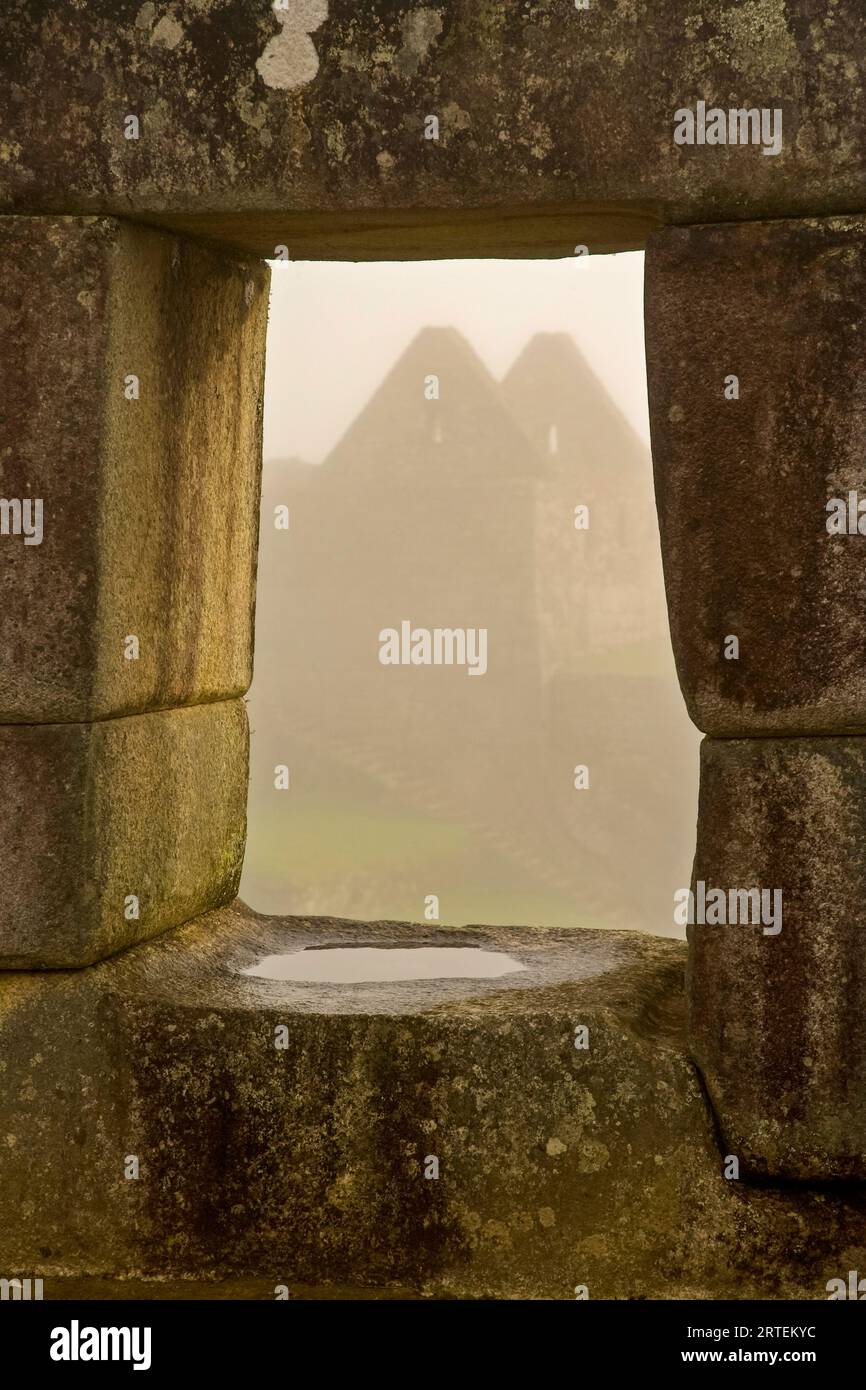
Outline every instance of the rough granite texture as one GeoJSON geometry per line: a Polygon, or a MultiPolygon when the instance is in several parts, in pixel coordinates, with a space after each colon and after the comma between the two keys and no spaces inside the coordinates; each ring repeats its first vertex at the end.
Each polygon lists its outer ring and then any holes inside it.
{"type": "Polygon", "coordinates": [[[657,221],[692,222],[858,211],[866,178],[866,10],[859,0],[721,0],[709,7],[689,0],[596,0],[581,11],[569,0],[444,0],[428,4],[383,0],[295,0],[280,15],[264,0],[79,0],[73,7],[50,0],[3,0],[0,29],[0,211],[108,213],[155,219],[265,254],[284,243],[295,257],[362,258],[456,255],[571,255],[578,242],[594,251],[639,247],[657,221]],[[759,145],[676,145],[674,112],[701,99],[711,106],[783,110],[782,153],[767,158],[759,145]],[[129,114],[139,118],[138,139],[124,138],[129,114]],[[430,115],[439,120],[439,139],[424,139],[430,115]]]}
{"type": "Polygon", "coordinates": [[[0,490],[5,498],[43,498],[43,540],[27,546],[22,535],[0,536],[0,723],[80,721],[241,695],[250,684],[260,473],[264,345],[269,277],[267,267],[162,233],[109,219],[0,217],[0,333],[6,346],[0,383],[0,490]],[[140,379],[139,400],[126,399],[125,380],[132,373],[140,379]],[[139,638],[139,659],[126,659],[128,636],[139,638]]]}
{"type": "Polygon", "coordinates": [[[684,944],[630,933],[482,927],[449,929],[389,923],[264,918],[235,903],[82,973],[5,975],[0,988],[0,1267],[47,1278],[105,1276],[175,1280],[254,1275],[263,1290],[282,1282],[304,1298],[312,1286],[368,1295],[572,1299],[579,1284],[594,1298],[826,1298],[827,1279],[866,1264],[866,1191],[756,1187],[726,1179],[705,1097],[684,1043],[684,944]],[[471,945],[506,951],[530,968],[498,980],[458,980],[331,986],[279,983],[238,973],[265,955],[317,945],[471,945]],[[589,1028],[589,1050],[574,1048],[577,1026],[589,1028]],[[425,1160],[439,1157],[439,1179],[424,1179],[425,1160]],[[132,1155],[140,1161],[137,1180],[123,1177],[132,1155]],[[283,1026],[288,1048],[274,1046],[283,1026]]]}
{"type": "Polygon", "coordinates": [[[244,852],[249,738],[245,704],[239,700],[87,724],[0,726],[0,761],[3,767],[3,793],[0,804],[3,885],[0,900],[0,969],[85,966],[230,900],[237,891],[244,852]],[[130,894],[139,899],[139,916],[131,916],[130,894]]]}
{"type": "Polygon", "coordinates": [[[866,729],[866,534],[828,535],[828,501],[857,491],[866,503],[866,377],[866,216],[854,218],[663,230],[653,235],[646,259],[646,340],[654,470],[671,631],[679,678],[692,720],[711,735],[832,734],[866,729]],[[725,399],[725,378],[739,376],[740,399],[725,399]],[[725,640],[732,634],[739,639],[739,658],[725,658],[725,640]]]}
{"type": "Polygon", "coordinates": [[[742,1172],[796,1179],[866,1179],[866,869],[862,853],[866,834],[866,738],[705,741],[702,745],[700,803],[694,875],[710,888],[782,888],[782,931],[765,935],[761,925],[695,925],[690,928],[689,1011],[691,1048],[702,1072],[728,1151],[739,1156],[742,1172]]]}

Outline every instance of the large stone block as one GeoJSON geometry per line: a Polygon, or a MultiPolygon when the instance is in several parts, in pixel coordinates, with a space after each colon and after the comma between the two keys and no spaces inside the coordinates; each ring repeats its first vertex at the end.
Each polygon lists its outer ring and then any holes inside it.
{"type": "Polygon", "coordinates": [[[161,932],[232,898],[237,891],[244,850],[249,731],[244,703],[240,700],[86,724],[0,726],[0,758],[3,768],[3,797],[0,803],[0,968],[80,967],[161,932]]]}
{"type": "MultiPolygon", "coordinates": [[[[866,1179],[866,738],[705,740],[702,746],[700,804],[694,874],[697,912],[702,891],[723,890],[727,923],[715,921],[716,909],[708,902],[705,924],[690,925],[689,1020],[691,1049],[703,1075],[728,1153],[739,1156],[743,1172],[794,1179],[866,1179]],[[731,923],[732,889],[781,890],[780,915],[771,896],[759,924],[750,905],[747,925],[731,923]]],[[[736,913],[741,924],[745,913],[744,900],[736,913]]]]}
{"type": "Polygon", "coordinates": [[[258,1276],[264,1297],[285,1283],[293,1297],[353,1295],[572,1299],[581,1285],[591,1298],[826,1298],[827,1279],[866,1266],[866,1196],[861,1192],[759,1187],[725,1179],[706,1100],[685,1048],[683,979],[685,946],[634,933],[506,928],[445,929],[398,924],[262,918],[236,903],[81,973],[6,975],[0,985],[0,1268],[45,1277],[48,1297],[59,1275],[149,1276],[160,1281],[244,1274],[258,1276]],[[383,983],[294,983],[242,974],[266,955],[334,947],[471,947],[510,954],[525,969],[498,978],[406,979],[383,983]]]}
{"type": "Polygon", "coordinates": [[[0,488],[13,509],[3,513],[0,540],[0,722],[79,721],[240,695],[250,684],[260,468],[261,406],[268,269],[153,230],[105,219],[0,217],[0,322],[4,355],[0,386],[0,488]],[[15,533],[17,503],[30,501],[31,537],[15,533]],[[41,537],[37,531],[37,499],[42,503],[41,537]]]}
{"type": "Polygon", "coordinates": [[[647,354],[654,468],[671,630],[679,677],[692,720],[712,735],[822,734],[866,731],[866,534],[829,534],[828,501],[840,499],[847,509],[851,490],[863,499],[866,450],[866,218],[664,230],[652,238],[646,265],[647,354]]]}
{"type": "Polygon", "coordinates": [[[292,0],[280,8],[263,0],[191,0],[170,5],[139,0],[80,0],[59,10],[9,0],[0,16],[0,206],[3,210],[101,212],[153,219],[269,254],[285,243],[295,258],[572,255],[577,242],[599,251],[640,246],[657,220],[690,222],[857,211],[866,179],[866,14],[861,0],[721,0],[709,7],[685,0],[593,0],[582,10],[571,0],[445,0],[423,5],[381,0],[292,0]],[[723,111],[725,137],[741,112],[751,143],[718,143],[718,120],[710,120],[712,144],[700,139],[698,103],[723,111]],[[695,144],[674,142],[678,110],[693,112],[695,144]],[[754,127],[782,115],[780,148],[754,127]]]}

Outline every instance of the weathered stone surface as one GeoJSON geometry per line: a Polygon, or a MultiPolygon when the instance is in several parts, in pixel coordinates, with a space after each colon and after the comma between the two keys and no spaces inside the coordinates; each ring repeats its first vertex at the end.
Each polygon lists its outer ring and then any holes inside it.
{"type": "Polygon", "coordinates": [[[654,236],[647,256],[646,289],[647,353],[655,478],[672,637],[681,684],[692,720],[712,735],[819,734],[866,731],[866,536],[828,534],[828,501],[865,488],[866,420],[863,362],[866,351],[866,217],[668,230],[654,236]],[[726,377],[738,376],[740,399],[725,399],[726,377]],[[729,635],[740,642],[737,660],[723,655],[729,635]]]}
{"type": "Polygon", "coordinates": [[[80,967],[169,928],[231,899],[237,891],[244,850],[249,731],[244,703],[240,700],[86,724],[0,726],[0,761],[3,767],[3,796],[0,805],[0,867],[4,889],[0,906],[0,968],[80,967]],[[138,917],[128,915],[130,894],[138,899],[138,917]]]}
{"type": "Polygon", "coordinates": [[[866,1178],[866,952],[862,949],[866,903],[866,738],[705,740],[702,746],[700,804],[694,878],[710,888],[782,889],[782,930],[774,935],[762,925],[694,925],[690,927],[689,1015],[691,1048],[701,1070],[729,1153],[739,1156],[743,1171],[789,1179],[866,1178]]]}
{"type": "Polygon", "coordinates": [[[106,219],[0,217],[0,329],[5,350],[0,389],[0,482],[4,499],[43,499],[42,544],[25,544],[23,535],[0,535],[0,722],[78,721],[239,695],[250,686],[261,434],[261,405],[268,269],[165,234],[106,219]],[[132,374],[140,379],[140,399],[126,399],[125,381],[132,374]],[[125,659],[128,636],[139,638],[139,659],[125,659]]]}
{"type": "Polygon", "coordinates": [[[451,1296],[574,1298],[575,1285],[586,1284],[591,1297],[826,1297],[826,1279],[866,1263],[866,1193],[763,1188],[725,1180],[703,1091],[684,1048],[683,944],[630,933],[477,927],[461,929],[259,917],[236,903],[78,975],[17,974],[0,978],[0,1239],[0,1266],[46,1277],[110,1274],[164,1279],[249,1274],[305,1295],[310,1286],[451,1296]],[[509,952],[529,968],[496,980],[455,980],[333,986],[280,983],[238,973],[265,955],[317,945],[471,945],[509,952]],[[439,1178],[423,1177],[427,1156],[439,1157],[439,1178]],[[575,1049],[575,1028],[589,1029],[589,1049],[575,1049]],[[123,1178],[131,1155],[140,1161],[138,1180],[123,1178]],[[288,1047],[274,1046],[282,1025],[288,1047]]]}
{"type": "Polygon", "coordinates": [[[860,0],[725,0],[706,8],[687,0],[594,0],[585,11],[563,0],[531,0],[521,7],[492,0],[446,0],[425,6],[381,0],[294,0],[282,14],[250,0],[84,0],[61,11],[33,0],[7,0],[0,18],[0,210],[98,212],[154,217],[271,255],[279,242],[299,256],[568,255],[581,241],[598,251],[639,246],[657,219],[688,222],[855,211],[861,207],[866,168],[866,15],[860,0]],[[701,99],[724,108],[783,110],[783,150],[768,158],[757,145],[676,145],[674,112],[701,99]],[[439,140],[423,138],[428,115],[439,117],[439,140]],[[123,136],[127,115],[140,119],[139,139],[123,136]]]}
{"type": "MultiPolygon", "coordinates": [[[[254,1276],[201,1280],[128,1279],[107,1277],[79,1278],[56,1276],[43,1281],[43,1297],[45,1301],[216,1301],[275,1301],[276,1287],[273,1280],[254,1276]]],[[[375,1288],[357,1285],[292,1284],[291,1301],[344,1301],[415,1300],[422,1296],[417,1291],[394,1286],[375,1288]]]]}

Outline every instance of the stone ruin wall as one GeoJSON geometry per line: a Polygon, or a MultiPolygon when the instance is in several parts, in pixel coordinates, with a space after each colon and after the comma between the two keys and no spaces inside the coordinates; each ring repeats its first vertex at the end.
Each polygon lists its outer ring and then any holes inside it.
{"type": "Polygon", "coordinates": [[[866,1175],[866,960],[861,945],[866,817],[866,641],[863,606],[866,289],[866,12],[857,0],[722,0],[709,11],[681,0],[396,3],[84,0],[74,6],[11,0],[0,17],[0,323],[2,327],[0,709],[5,794],[0,802],[0,1034],[2,1251],[7,1262],[65,1273],[202,1273],[279,1258],[302,1280],[558,1297],[585,1280],[605,1297],[724,1291],[718,1248],[758,1296],[823,1296],[823,1274],[866,1254],[860,1183],[866,1175]],[[654,469],[672,639],[686,707],[705,738],[693,889],[702,904],[756,884],[783,896],[783,928],[698,922],[688,928],[688,1057],[683,1035],[680,947],[588,933],[575,952],[607,952],[612,1004],[578,965],[531,990],[403,1010],[418,1047],[393,1046],[446,1134],[467,1124],[442,1087],[468,1044],[483,1072],[497,1038],[508,1054],[490,1123],[529,1213],[508,1216],[493,1166],[465,1154],[461,1188],[436,1194],[427,1223],[409,1215],[413,1115],[399,1110],[390,1138],[358,1100],[387,1094],[390,1003],[364,1023],[326,1007],[319,1022],[295,999],[299,1052],[287,1083],[265,1073],[256,1047],[286,1004],[227,987],[226,963],[277,929],[233,903],[243,855],[248,738],[243,698],[251,677],[268,257],[351,259],[594,254],[643,247],[654,469]],[[245,1192],[242,1236],[221,1232],[220,1200],[185,1131],[184,1110],[214,1122],[231,1150],[220,1192],[245,1192]],[[320,1205],[255,1187],[268,1153],[303,1159],[320,1205]],[[570,1042],[575,1015],[599,1017],[600,1047],[582,1080],[570,1042]],[[315,1149],[317,1067],[339,1159],[315,1149]],[[507,1084],[530,1091],[548,1070],[550,1101],[512,1113],[507,1084]],[[131,1144],[150,1152],[150,1187],[120,1180],[131,1144]],[[626,1229],[644,1222],[643,1255],[623,1256],[626,1229]],[[186,1218],[161,1216],[171,1191],[185,1191],[186,1218]],[[390,1234],[389,1255],[369,1231],[370,1210],[390,1234]],[[625,1118],[610,1098],[620,1083],[633,1097],[625,1118]],[[627,1130],[618,1185],[607,1166],[627,1130]],[[356,1073],[354,1093],[335,1074],[337,1057],[356,1073]],[[664,1144],[664,1178],[645,1166],[664,1144]],[[741,1179],[721,1177],[732,1154],[741,1179]]]}

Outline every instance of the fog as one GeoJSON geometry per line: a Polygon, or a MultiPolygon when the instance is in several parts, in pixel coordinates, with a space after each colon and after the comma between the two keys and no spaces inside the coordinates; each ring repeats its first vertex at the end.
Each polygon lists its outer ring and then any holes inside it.
{"type": "Polygon", "coordinates": [[[686,717],[670,654],[652,490],[642,332],[642,255],[550,262],[457,262],[357,265],[311,263],[275,265],[268,339],[262,520],[254,679],[249,698],[252,738],[248,850],[241,895],[262,911],[377,919],[634,928],[674,936],[673,894],[689,882],[697,793],[697,734],[686,717]]]}

